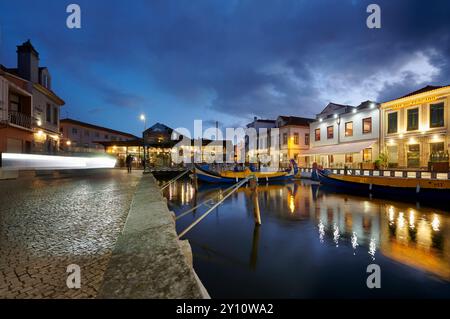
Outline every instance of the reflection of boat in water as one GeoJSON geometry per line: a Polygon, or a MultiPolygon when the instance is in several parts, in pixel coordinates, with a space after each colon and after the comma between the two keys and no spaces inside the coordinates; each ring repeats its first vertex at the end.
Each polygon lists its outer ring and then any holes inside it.
{"type": "Polygon", "coordinates": [[[198,180],[209,183],[236,183],[248,177],[253,176],[259,181],[265,182],[280,181],[292,180],[299,170],[295,162],[296,161],[291,160],[291,167],[289,171],[279,172],[254,172],[247,168],[243,171],[229,171],[215,172],[203,166],[195,164],[195,167],[198,180]]]}
{"type": "Polygon", "coordinates": [[[413,198],[426,200],[429,199],[442,199],[446,196],[450,195],[450,180],[427,179],[421,178],[408,178],[396,177],[374,176],[348,175],[335,174],[328,170],[318,170],[319,178],[322,185],[329,186],[339,189],[343,189],[350,190],[362,193],[370,193],[374,195],[406,196],[408,198],[413,198]]]}

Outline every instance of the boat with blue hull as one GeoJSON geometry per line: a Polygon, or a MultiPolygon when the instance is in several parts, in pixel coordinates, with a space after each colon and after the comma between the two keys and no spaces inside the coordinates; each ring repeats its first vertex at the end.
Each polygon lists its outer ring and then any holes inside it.
{"type": "Polygon", "coordinates": [[[248,168],[242,171],[228,171],[216,172],[206,168],[207,167],[195,164],[195,173],[199,181],[209,183],[235,183],[252,176],[256,177],[257,180],[261,182],[279,182],[292,180],[298,172],[298,168],[295,161],[291,160],[291,168],[287,171],[277,172],[268,172],[252,171],[248,168]]]}
{"type": "Polygon", "coordinates": [[[446,200],[450,194],[450,180],[429,179],[421,178],[409,178],[395,177],[373,176],[349,175],[334,174],[328,170],[317,170],[317,172],[321,185],[333,188],[340,191],[350,191],[362,194],[370,194],[378,196],[395,196],[407,199],[436,200],[446,200]]]}

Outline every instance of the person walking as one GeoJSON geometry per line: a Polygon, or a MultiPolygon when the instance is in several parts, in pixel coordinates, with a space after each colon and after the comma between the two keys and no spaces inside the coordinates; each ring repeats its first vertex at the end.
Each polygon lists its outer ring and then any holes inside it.
{"type": "Polygon", "coordinates": [[[132,171],[132,165],[133,157],[129,154],[128,156],[127,154],[126,160],[126,164],[128,173],[131,173],[132,171]]]}

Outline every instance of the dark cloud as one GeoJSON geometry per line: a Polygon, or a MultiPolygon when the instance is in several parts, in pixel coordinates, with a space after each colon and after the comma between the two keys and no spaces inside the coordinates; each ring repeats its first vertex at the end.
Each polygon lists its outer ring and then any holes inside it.
{"type": "MultiPolygon", "coordinates": [[[[365,99],[384,100],[402,95],[427,84],[450,84],[449,55],[450,5],[449,1],[437,1],[381,0],[376,2],[382,7],[382,30],[369,30],[366,26],[366,7],[371,1],[301,1],[297,0],[219,1],[202,0],[190,1],[161,0],[147,1],[78,1],[83,11],[83,30],[71,31],[60,27],[66,16],[59,13],[64,5],[49,1],[18,1],[0,4],[0,18],[8,25],[15,23],[15,34],[34,38],[47,51],[48,60],[71,74],[74,80],[85,84],[91,92],[108,104],[132,108],[145,104],[147,98],[155,93],[166,94],[187,107],[185,113],[176,115],[202,114],[203,109],[234,116],[236,122],[256,116],[273,117],[282,114],[310,116],[318,112],[329,101],[356,104],[365,99]],[[25,5],[32,5],[32,11],[22,12],[25,5]],[[125,69],[124,82],[116,79],[125,69]],[[37,15],[43,25],[34,22],[37,15]]],[[[157,100],[158,112],[164,113],[169,106],[157,100]]]]}

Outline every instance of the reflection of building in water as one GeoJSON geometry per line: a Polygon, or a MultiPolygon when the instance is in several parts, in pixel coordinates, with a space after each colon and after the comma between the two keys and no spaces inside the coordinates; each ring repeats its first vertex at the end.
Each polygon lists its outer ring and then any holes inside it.
{"type": "Polygon", "coordinates": [[[449,230],[450,218],[444,213],[440,213],[432,212],[424,214],[424,212],[416,209],[410,208],[405,205],[401,207],[390,205],[386,205],[381,215],[383,219],[382,239],[380,249],[381,253],[388,257],[404,264],[430,272],[450,281],[450,245],[449,230]]]}
{"type": "Polygon", "coordinates": [[[177,203],[181,205],[186,205],[190,204],[195,194],[195,189],[194,187],[191,183],[185,182],[181,183],[173,183],[168,186],[165,191],[165,195],[168,199],[170,201],[174,201],[172,200],[177,199],[177,203]]]}
{"type": "MultiPolygon", "coordinates": [[[[275,219],[280,222],[294,222],[311,223],[317,228],[317,240],[326,245],[339,246],[335,249],[348,249],[358,255],[365,254],[369,262],[381,255],[409,266],[425,271],[450,281],[450,216],[441,211],[413,207],[409,204],[375,199],[371,200],[350,195],[332,194],[321,191],[317,192],[317,196],[313,196],[313,190],[306,182],[281,185],[258,185],[259,201],[263,228],[266,219],[275,219]]],[[[195,191],[190,184],[178,183],[166,189],[170,198],[177,199],[179,204],[186,205],[195,195],[195,191]]],[[[241,187],[230,200],[235,205],[244,204],[249,218],[253,219],[252,190],[248,187],[241,187]]],[[[253,246],[251,263],[256,264],[258,234],[255,234],[253,246]]],[[[212,195],[206,191],[199,193],[199,196],[212,195]]]]}
{"type": "Polygon", "coordinates": [[[370,201],[364,201],[360,198],[356,199],[342,195],[326,194],[320,193],[320,200],[312,204],[311,210],[311,215],[315,217],[317,224],[320,220],[323,224],[326,232],[335,238],[338,231],[340,239],[352,244],[356,237],[359,246],[369,247],[371,241],[376,243],[380,243],[380,227],[379,204],[370,201]],[[312,213],[315,210],[315,214],[312,213]]]}
{"type": "Polygon", "coordinates": [[[315,201],[310,185],[296,184],[259,186],[259,192],[262,218],[264,223],[264,215],[270,214],[286,220],[312,219],[318,230],[318,240],[341,247],[345,247],[353,249],[355,253],[367,253],[372,259],[376,259],[376,254],[380,253],[390,258],[403,263],[435,274],[443,278],[450,279],[450,218],[442,212],[413,208],[401,203],[389,204],[381,200],[371,200],[349,195],[331,194],[319,191],[315,201]]]}

